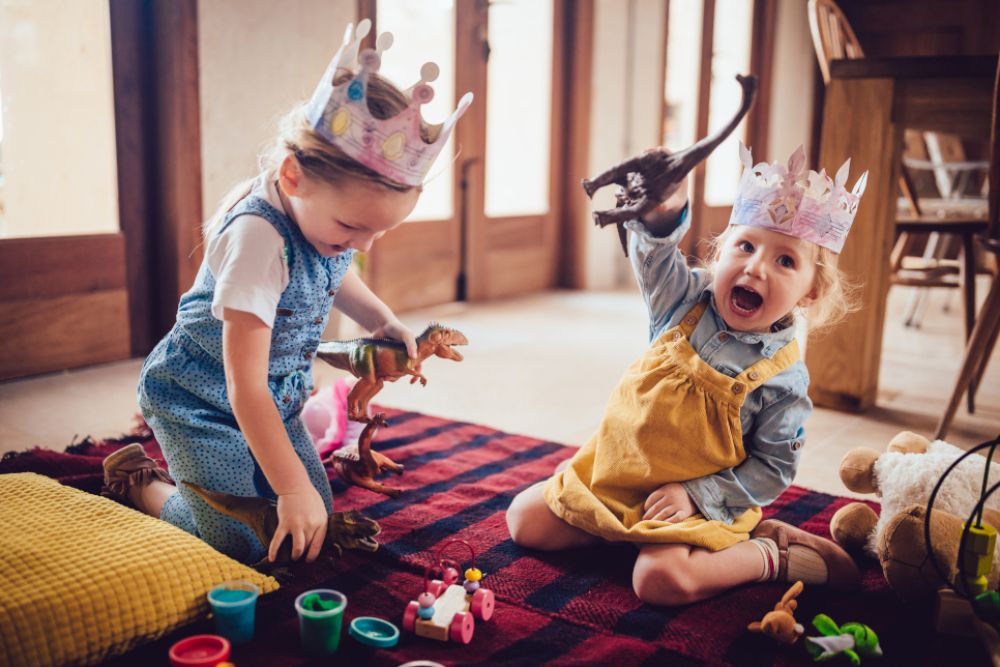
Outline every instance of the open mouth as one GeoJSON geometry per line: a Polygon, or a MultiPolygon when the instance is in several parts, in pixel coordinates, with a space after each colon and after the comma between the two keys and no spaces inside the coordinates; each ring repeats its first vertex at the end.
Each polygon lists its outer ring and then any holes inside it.
{"type": "Polygon", "coordinates": [[[730,297],[730,303],[734,311],[739,314],[747,316],[751,315],[759,309],[763,303],[763,297],[751,289],[740,286],[735,286],[732,291],[730,297]]]}

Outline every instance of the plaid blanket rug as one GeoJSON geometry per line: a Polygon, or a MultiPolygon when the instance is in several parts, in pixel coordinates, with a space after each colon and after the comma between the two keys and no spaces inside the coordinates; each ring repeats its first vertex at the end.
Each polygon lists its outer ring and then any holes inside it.
{"type": "MultiPolygon", "coordinates": [[[[382,524],[381,547],[376,554],[349,553],[334,566],[318,563],[297,565],[293,580],[259,601],[256,636],[251,644],[236,648],[231,659],[240,667],[302,665],[293,600],[302,591],[316,587],[336,588],[348,596],[344,637],[334,662],[347,665],[396,665],[420,658],[448,665],[782,665],[811,664],[801,642],[788,648],[744,629],[771,609],[787,586],[775,584],[747,586],[702,603],[667,609],[641,604],[631,591],[632,546],[614,545],[554,554],[533,552],[514,546],[505,527],[504,512],[516,493],[546,476],[575,450],[555,443],[415,413],[389,410],[390,427],[380,431],[375,444],[405,466],[405,474],[390,481],[405,492],[394,500],[332,480],[337,509],[359,509],[382,524]],[[496,592],[496,611],[491,621],[477,624],[471,645],[440,642],[404,633],[398,646],[390,650],[367,649],[346,636],[347,622],[356,616],[378,616],[401,626],[403,608],[421,592],[424,568],[436,546],[454,537],[469,541],[477,550],[476,564],[485,574],[484,585],[496,592]]],[[[864,585],[859,594],[841,595],[806,586],[796,616],[814,636],[809,622],[816,613],[825,612],[838,622],[861,621],[878,632],[884,652],[882,664],[988,664],[977,641],[935,636],[929,626],[930,609],[905,607],[888,588],[875,561],[863,565],[864,585]]],[[[148,433],[138,432],[127,439],[76,443],[64,453],[38,449],[7,457],[0,463],[0,473],[32,471],[54,477],[67,484],[96,494],[101,482],[101,458],[126,442],[141,441],[150,455],[159,457],[158,445],[148,433]]],[[[850,500],[793,486],[764,513],[826,536],[831,515],[850,500]]],[[[207,620],[107,663],[111,665],[167,665],[167,648],[180,638],[213,629],[207,620]]]]}

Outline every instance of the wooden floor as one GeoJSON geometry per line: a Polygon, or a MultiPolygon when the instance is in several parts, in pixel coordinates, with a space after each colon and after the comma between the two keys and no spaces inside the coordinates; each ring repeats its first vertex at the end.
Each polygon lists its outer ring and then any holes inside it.
{"type": "MultiPolygon", "coordinates": [[[[462,330],[470,340],[462,364],[436,358],[425,362],[427,388],[402,382],[387,386],[376,400],[384,404],[487,425],[572,445],[581,445],[597,427],[608,395],[625,368],[646,346],[647,326],[644,306],[635,292],[553,292],[483,305],[453,304],[405,314],[402,319],[416,331],[435,320],[462,330]]],[[[896,287],[890,295],[878,406],[859,415],[817,409],[807,424],[807,440],[796,484],[831,493],[845,494],[836,470],[845,451],[860,445],[882,449],[896,432],[906,429],[930,435],[947,400],[960,363],[963,345],[960,305],[956,297],[948,314],[940,308],[947,298],[943,291],[934,292],[921,329],[907,329],[901,322],[908,289],[896,287]]],[[[0,384],[0,453],[37,445],[58,449],[83,436],[113,436],[128,430],[136,412],[135,385],[142,360],[132,360],[104,366],[0,384]]],[[[979,392],[977,413],[970,416],[961,408],[948,440],[966,447],[995,436],[1000,430],[1000,351],[988,369],[979,392]]],[[[317,384],[328,383],[340,372],[316,365],[317,384]]]]}

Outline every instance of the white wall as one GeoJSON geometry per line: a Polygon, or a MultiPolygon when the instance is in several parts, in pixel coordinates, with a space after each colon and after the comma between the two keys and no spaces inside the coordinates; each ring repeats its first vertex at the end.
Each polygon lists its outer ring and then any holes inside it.
{"type": "MultiPolygon", "coordinates": [[[[665,24],[665,3],[661,0],[595,0],[592,84],[590,95],[590,146],[588,172],[593,176],[620,161],[660,142],[660,120],[663,84],[663,56],[661,46],[665,24]]],[[[594,225],[588,212],[587,220],[581,222],[590,230],[586,237],[586,288],[609,289],[634,283],[630,270],[622,252],[616,231],[610,227],[602,230],[594,225]]],[[[613,185],[595,194],[591,210],[614,207],[613,185]]]]}
{"type": "Polygon", "coordinates": [[[222,197],[238,182],[256,174],[256,158],[261,148],[274,138],[277,120],[297,102],[309,97],[329,61],[339,46],[347,23],[355,20],[357,3],[353,0],[285,0],[279,3],[268,0],[209,0],[198,3],[200,79],[199,86],[201,114],[203,210],[206,218],[213,213],[222,197]]]}

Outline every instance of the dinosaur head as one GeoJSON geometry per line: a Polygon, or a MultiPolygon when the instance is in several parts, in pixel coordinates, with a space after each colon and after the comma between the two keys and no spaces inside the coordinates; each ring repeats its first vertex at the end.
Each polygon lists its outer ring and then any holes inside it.
{"type": "Polygon", "coordinates": [[[374,538],[382,531],[378,523],[359,512],[353,511],[331,513],[328,526],[327,539],[341,549],[353,549],[370,552],[377,551],[379,544],[374,538]]]}
{"type": "Polygon", "coordinates": [[[418,348],[429,349],[428,357],[432,354],[439,357],[461,362],[464,357],[457,351],[452,349],[452,345],[467,345],[468,341],[464,334],[456,329],[452,329],[433,322],[417,339],[418,348]]]}

